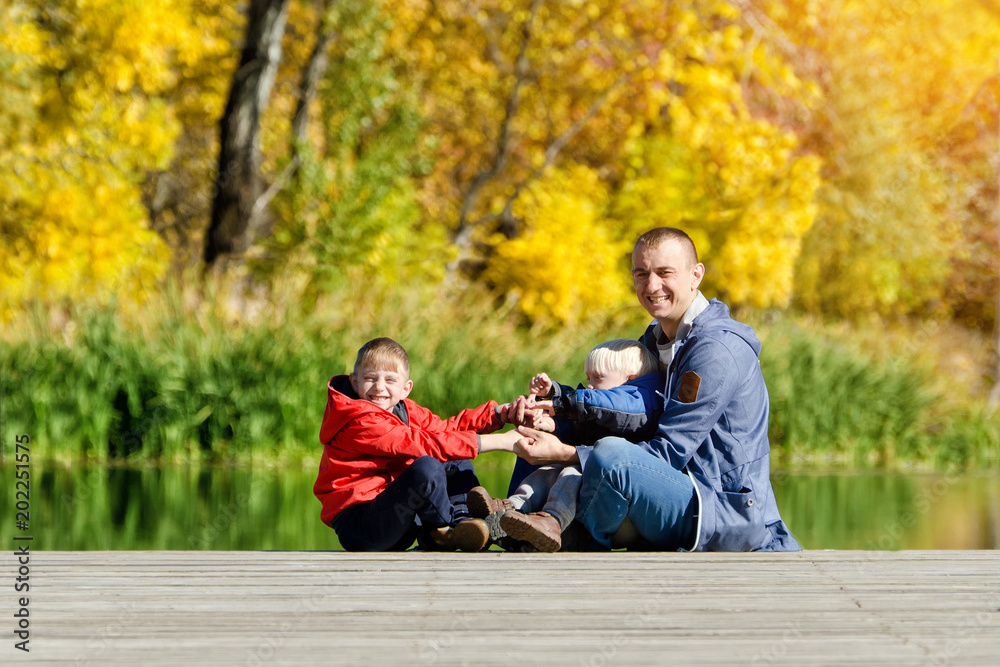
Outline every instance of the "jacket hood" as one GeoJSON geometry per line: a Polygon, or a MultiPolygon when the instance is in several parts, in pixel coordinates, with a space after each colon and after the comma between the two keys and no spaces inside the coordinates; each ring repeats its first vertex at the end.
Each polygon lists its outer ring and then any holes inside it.
{"type": "Polygon", "coordinates": [[[327,387],[343,394],[348,398],[355,399],[360,399],[350,382],[350,377],[347,375],[339,375],[332,378],[327,387]]]}
{"type": "Polygon", "coordinates": [[[653,393],[662,393],[664,389],[664,377],[661,372],[657,371],[639,377],[626,383],[642,388],[653,393]]]}
{"type": "Polygon", "coordinates": [[[695,325],[692,331],[692,335],[718,331],[727,331],[743,339],[759,357],[762,345],[753,328],[746,324],[732,319],[729,306],[714,298],[709,301],[709,305],[694,321],[695,325]]]}
{"type": "MultiPolygon", "coordinates": [[[[759,357],[762,345],[753,328],[746,324],[732,319],[729,307],[718,299],[714,298],[708,301],[708,306],[694,319],[692,328],[687,337],[691,338],[714,333],[727,332],[735,335],[744,341],[753,351],[755,355],[759,357]]],[[[656,338],[663,331],[658,322],[654,318],[640,340],[651,350],[656,350],[656,338]]]]}
{"type": "MultiPolygon", "coordinates": [[[[384,412],[381,407],[359,398],[350,382],[349,375],[339,375],[332,378],[328,384],[328,399],[319,436],[321,443],[326,444],[349,422],[362,414],[372,412],[384,412]]],[[[404,398],[395,405],[391,412],[405,424],[409,423],[406,402],[404,398]]]]}

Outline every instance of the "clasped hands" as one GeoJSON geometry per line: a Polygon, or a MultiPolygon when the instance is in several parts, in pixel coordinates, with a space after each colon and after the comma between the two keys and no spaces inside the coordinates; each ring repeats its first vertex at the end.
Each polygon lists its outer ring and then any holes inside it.
{"type": "Polygon", "coordinates": [[[499,416],[503,422],[520,426],[526,426],[534,429],[551,433],[555,432],[554,412],[551,400],[538,400],[535,394],[530,394],[519,397],[512,402],[499,407],[499,416]]]}
{"type": "Polygon", "coordinates": [[[516,399],[510,403],[500,406],[500,418],[507,423],[515,424],[519,433],[524,436],[514,444],[514,453],[534,465],[554,463],[578,463],[576,448],[561,442],[555,435],[554,408],[553,401],[542,397],[550,397],[552,390],[552,382],[544,372],[534,377],[529,385],[529,393],[516,399]]]}

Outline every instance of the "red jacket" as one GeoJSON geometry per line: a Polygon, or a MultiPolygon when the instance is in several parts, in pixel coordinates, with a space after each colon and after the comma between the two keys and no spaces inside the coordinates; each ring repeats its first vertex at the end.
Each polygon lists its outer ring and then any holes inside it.
{"type": "Polygon", "coordinates": [[[373,499],[419,456],[429,455],[440,461],[471,459],[478,455],[478,433],[492,432],[503,426],[495,414],[496,401],[490,401],[476,408],[464,410],[446,421],[408,399],[403,399],[407,413],[409,425],[395,415],[367,401],[349,397],[344,391],[352,392],[347,375],[333,377],[328,385],[328,400],[319,436],[324,448],[313,492],[322,503],[321,519],[328,525],[337,514],[353,504],[373,499]]]}

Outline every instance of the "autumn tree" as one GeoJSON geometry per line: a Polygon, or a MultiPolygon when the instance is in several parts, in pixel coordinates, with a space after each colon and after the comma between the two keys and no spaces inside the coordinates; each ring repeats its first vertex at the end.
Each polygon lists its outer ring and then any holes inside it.
{"type": "Polygon", "coordinates": [[[325,5],[310,55],[298,76],[303,94],[314,84],[310,101],[301,96],[295,107],[294,122],[286,128],[292,138],[276,163],[270,194],[276,215],[273,233],[260,244],[261,252],[251,263],[261,273],[298,284],[305,298],[348,281],[401,280],[409,274],[426,283],[440,275],[447,240],[437,224],[422,224],[413,178],[430,170],[426,146],[420,134],[424,128],[417,106],[417,87],[402,79],[399,59],[388,45],[393,24],[383,3],[358,0],[339,0],[325,5]],[[325,63],[316,64],[320,53],[325,63]]]}
{"type": "MultiPolygon", "coordinates": [[[[952,159],[970,147],[949,146],[958,138],[955,125],[976,114],[967,111],[983,82],[995,76],[1000,23],[982,4],[939,0],[906,3],[882,2],[784,0],[767,4],[768,14],[795,45],[786,54],[802,76],[819,84],[823,98],[801,130],[808,147],[825,158],[818,219],[807,237],[797,270],[796,298],[805,308],[831,315],[875,314],[890,315],[948,316],[955,302],[944,278],[960,267],[970,240],[981,235],[982,223],[969,216],[969,193],[981,189],[982,177],[952,159]]],[[[968,273],[951,284],[976,280],[968,273]]],[[[975,150],[993,151],[980,143],[975,150]]]]}
{"type": "Polygon", "coordinates": [[[168,165],[180,127],[166,97],[176,82],[181,64],[198,62],[206,53],[188,2],[178,1],[143,5],[119,0],[96,1],[88,3],[17,2],[0,5],[0,85],[7,101],[0,110],[0,163],[5,174],[0,180],[0,287],[7,309],[35,298],[50,300],[119,294],[140,298],[160,276],[170,253],[160,237],[151,231],[140,188],[144,173],[168,165]]]}
{"type": "Polygon", "coordinates": [[[808,94],[781,59],[752,47],[757,37],[732,4],[710,0],[669,3],[647,1],[546,3],[529,1],[426,2],[411,0],[399,5],[396,42],[409,66],[408,75],[421,82],[423,110],[437,144],[434,171],[420,183],[420,199],[432,219],[445,221],[456,244],[455,258],[502,293],[515,296],[531,317],[544,316],[547,308],[564,322],[587,304],[614,308],[628,287],[622,248],[602,245],[598,239],[629,239],[656,224],[682,224],[694,234],[717,270],[708,286],[743,304],[778,305],[787,302],[799,241],[812,221],[818,162],[801,154],[795,135],[752,113],[744,101],[743,86],[748,79],[780,96],[808,94]],[[565,276],[588,275],[588,285],[606,284],[619,298],[571,287],[565,276]],[[559,243],[573,248],[552,266],[559,243]]]}
{"type": "Polygon", "coordinates": [[[260,118],[268,103],[281,58],[281,47],[290,0],[250,0],[245,36],[240,62],[234,77],[227,104],[220,125],[220,145],[216,195],[213,201],[211,219],[205,241],[204,261],[210,267],[222,254],[240,256],[256,238],[265,222],[264,210],[256,205],[264,189],[260,173],[261,157],[259,141],[260,118]]]}

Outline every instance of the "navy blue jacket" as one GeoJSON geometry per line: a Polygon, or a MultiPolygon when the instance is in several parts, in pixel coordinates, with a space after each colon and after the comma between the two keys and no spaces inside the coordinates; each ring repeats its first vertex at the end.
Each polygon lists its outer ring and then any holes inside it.
{"type": "Polygon", "coordinates": [[[617,387],[606,389],[588,389],[581,385],[575,390],[565,385],[554,384],[552,398],[555,418],[560,419],[557,423],[557,435],[562,441],[576,445],[593,445],[599,438],[611,435],[623,436],[635,442],[649,439],[655,434],[663,408],[664,375],[658,371],[637,378],[617,387]]]}

